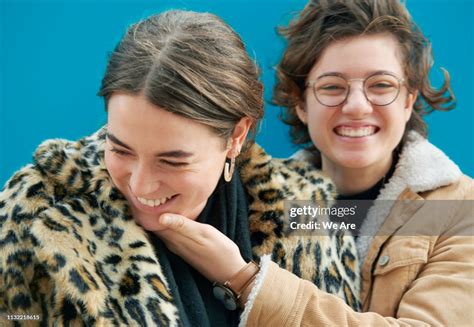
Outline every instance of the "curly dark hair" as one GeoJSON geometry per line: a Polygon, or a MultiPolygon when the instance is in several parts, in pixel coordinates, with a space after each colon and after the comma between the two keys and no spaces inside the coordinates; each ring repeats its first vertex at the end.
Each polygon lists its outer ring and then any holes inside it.
{"type": "Polygon", "coordinates": [[[406,126],[405,133],[399,146],[403,144],[408,132],[414,130],[426,137],[428,132],[426,124],[421,117],[435,110],[447,111],[454,108],[456,104],[455,98],[450,86],[450,79],[448,71],[443,68],[444,82],[439,89],[434,88],[429,79],[429,72],[433,64],[433,57],[430,43],[424,36],[411,17],[405,6],[398,0],[315,0],[309,2],[299,15],[286,27],[282,27],[278,29],[280,35],[286,39],[287,45],[280,62],[277,66],[277,74],[272,103],[283,108],[281,119],[290,126],[290,133],[293,144],[309,146],[319,157],[319,152],[312,144],[306,125],[301,122],[296,113],[296,106],[304,101],[304,95],[306,79],[311,69],[318,60],[325,48],[335,41],[354,36],[388,33],[396,37],[403,54],[404,72],[406,76],[407,86],[410,92],[418,91],[418,97],[415,103],[413,112],[406,126]]]}

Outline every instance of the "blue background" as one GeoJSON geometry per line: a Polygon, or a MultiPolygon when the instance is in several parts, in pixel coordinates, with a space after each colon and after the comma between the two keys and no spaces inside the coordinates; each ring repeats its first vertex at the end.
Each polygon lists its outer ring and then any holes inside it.
{"type": "MultiPolygon", "coordinates": [[[[46,1],[0,0],[0,186],[16,170],[31,161],[31,155],[40,142],[49,138],[61,138],[74,139],[90,134],[106,122],[103,101],[96,96],[105,67],[107,56],[130,24],[151,14],[173,8],[212,12],[220,16],[234,28],[242,37],[250,54],[257,60],[262,69],[265,86],[266,114],[257,141],[276,157],[287,157],[296,150],[289,142],[288,130],[277,118],[281,110],[268,104],[274,81],[274,66],[278,62],[284,43],[275,33],[275,26],[286,24],[295,12],[303,8],[305,0],[278,0],[150,1],[123,1],[102,0],[46,1]]],[[[435,57],[435,68],[432,73],[432,80],[439,86],[441,74],[438,67],[446,67],[451,74],[453,88],[458,100],[458,107],[450,113],[436,112],[427,117],[431,141],[443,150],[469,175],[474,176],[473,115],[473,102],[472,98],[474,70],[473,57],[473,3],[469,0],[408,0],[408,8],[428,38],[432,41],[435,57]]]]}

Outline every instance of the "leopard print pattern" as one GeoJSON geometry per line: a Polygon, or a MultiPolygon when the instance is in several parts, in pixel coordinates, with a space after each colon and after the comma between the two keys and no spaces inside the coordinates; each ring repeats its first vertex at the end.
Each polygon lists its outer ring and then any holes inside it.
{"type": "MultiPolygon", "coordinates": [[[[0,325],[20,325],[20,322],[5,321],[5,314],[41,314],[41,321],[24,321],[22,325],[57,326],[178,326],[182,324],[156,253],[144,230],[135,223],[129,212],[126,200],[112,184],[103,162],[103,148],[106,130],[103,128],[92,136],[73,142],[62,140],[45,141],[36,151],[33,163],[18,171],[6,184],[0,195],[0,325]]],[[[271,252],[275,262],[304,278],[311,280],[320,288],[339,295],[356,309],[358,305],[359,278],[353,241],[347,237],[326,237],[318,240],[282,236],[277,229],[282,217],[283,198],[302,199],[332,197],[331,183],[296,162],[271,159],[256,144],[240,164],[242,178],[250,198],[250,230],[255,258],[271,252]]]]}
{"type": "Polygon", "coordinates": [[[278,263],[280,267],[292,272],[300,277],[311,281],[320,289],[337,295],[356,311],[360,311],[359,293],[360,289],[360,278],[358,267],[357,252],[353,237],[340,230],[328,235],[295,233],[289,234],[285,232],[286,222],[284,213],[285,207],[283,202],[294,200],[308,200],[320,203],[331,204],[336,195],[333,185],[325,176],[306,163],[290,159],[273,159],[257,146],[253,146],[249,157],[253,159],[240,161],[240,175],[249,195],[249,223],[254,256],[257,261],[262,256],[270,253],[273,261],[278,263]]]}

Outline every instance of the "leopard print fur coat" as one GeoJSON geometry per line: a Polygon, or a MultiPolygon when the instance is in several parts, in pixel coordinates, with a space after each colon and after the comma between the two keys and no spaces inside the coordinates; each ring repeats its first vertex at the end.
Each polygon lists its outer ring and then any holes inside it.
{"type": "MultiPolygon", "coordinates": [[[[18,171],[6,184],[0,195],[0,305],[1,325],[9,323],[5,319],[5,314],[41,314],[41,321],[25,321],[25,325],[58,326],[68,325],[131,326],[181,326],[178,313],[157,256],[144,230],[136,224],[129,213],[126,201],[112,184],[104,164],[103,155],[105,127],[92,135],[75,142],[60,140],[47,140],[35,152],[33,163],[18,171]]],[[[355,246],[351,237],[286,235],[282,232],[284,200],[330,200],[334,195],[332,184],[319,173],[300,161],[273,159],[255,144],[240,161],[238,169],[249,198],[249,224],[254,258],[270,253],[275,262],[301,277],[312,281],[321,289],[338,295],[354,308],[358,308],[359,277],[355,246]]]]}

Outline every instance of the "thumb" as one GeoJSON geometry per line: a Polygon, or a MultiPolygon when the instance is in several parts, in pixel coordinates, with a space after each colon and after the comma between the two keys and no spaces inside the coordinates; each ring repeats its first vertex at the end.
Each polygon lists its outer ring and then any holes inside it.
{"type": "Polygon", "coordinates": [[[167,213],[160,216],[160,223],[170,229],[177,231],[183,231],[186,229],[185,227],[187,219],[180,215],[167,213]]]}
{"type": "Polygon", "coordinates": [[[163,232],[170,233],[168,232],[172,231],[192,240],[199,241],[205,234],[206,236],[206,231],[209,225],[199,223],[184,216],[177,214],[169,213],[165,213],[160,216],[160,223],[167,228],[163,232]]]}

